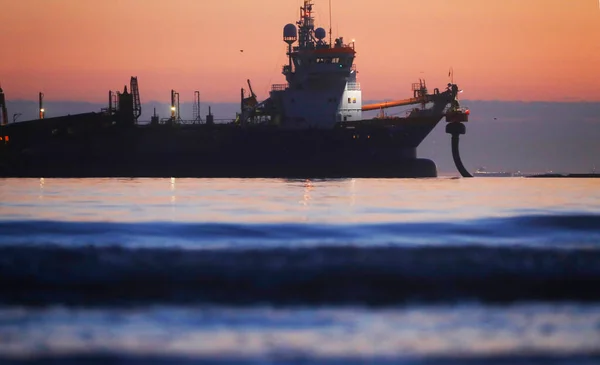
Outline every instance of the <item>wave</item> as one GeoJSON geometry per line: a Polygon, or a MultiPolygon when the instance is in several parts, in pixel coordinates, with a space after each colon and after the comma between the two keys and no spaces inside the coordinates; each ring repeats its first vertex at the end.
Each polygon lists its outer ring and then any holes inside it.
{"type": "Polygon", "coordinates": [[[72,247],[79,247],[83,245],[158,248],[170,247],[193,248],[238,248],[337,245],[344,246],[349,244],[414,246],[419,245],[524,245],[532,247],[591,248],[600,248],[600,215],[575,213],[559,215],[528,215],[459,221],[435,222],[360,223],[352,224],[284,223],[259,224],[239,223],[114,222],[13,221],[0,222],[0,246],[21,245],[35,246],[48,244],[72,247]]]}
{"type": "Polygon", "coordinates": [[[463,246],[459,247],[367,247],[361,246],[248,249],[192,250],[176,248],[75,247],[41,246],[0,246],[0,303],[36,305],[62,304],[67,305],[115,305],[211,303],[237,305],[271,304],[276,305],[357,305],[380,306],[419,302],[449,302],[470,300],[495,303],[504,303],[527,300],[566,301],[600,301],[600,250],[565,250],[552,248],[463,246]]]}
{"type": "Polygon", "coordinates": [[[537,364],[554,365],[588,365],[597,364],[600,359],[599,354],[576,354],[563,356],[541,355],[487,356],[469,357],[465,356],[447,357],[426,357],[422,358],[398,357],[355,358],[349,357],[328,359],[316,358],[299,355],[294,356],[284,354],[267,358],[255,358],[245,359],[221,357],[210,358],[202,357],[198,358],[187,356],[162,356],[158,357],[146,356],[109,355],[102,353],[97,354],[78,356],[66,356],[46,357],[22,360],[9,358],[0,358],[3,364],[10,365],[25,364],[52,365],[59,364],[70,365],[101,364],[160,365],[164,364],[177,365],[211,364],[216,365],[233,365],[287,364],[344,365],[375,364],[386,365],[391,364],[418,365],[512,365],[516,364],[527,365],[537,364]]]}

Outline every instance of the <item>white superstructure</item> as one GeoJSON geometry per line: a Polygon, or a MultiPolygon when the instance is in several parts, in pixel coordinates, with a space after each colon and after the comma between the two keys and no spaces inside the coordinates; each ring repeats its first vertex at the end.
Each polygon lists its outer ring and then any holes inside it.
{"type": "Polygon", "coordinates": [[[243,115],[242,120],[259,116],[269,116],[271,123],[291,128],[333,128],[336,122],[360,120],[362,115],[362,100],[360,86],[356,78],[356,70],[353,64],[356,52],[353,44],[345,44],[342,37],[326,42],[327,32],[322,28],[315,28],[313,14],[313,0],[305,0],[302,7],[300,20],[295,24],[285,25],[283,32],[283,39],[288,45],[288,64],[283,67],[282,73],[286,78],[287,84],[273,85],[269,98],[243,115]]]}

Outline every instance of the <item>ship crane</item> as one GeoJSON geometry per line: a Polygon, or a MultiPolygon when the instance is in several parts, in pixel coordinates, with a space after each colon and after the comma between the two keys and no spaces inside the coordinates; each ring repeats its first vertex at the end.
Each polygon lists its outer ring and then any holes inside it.
{"type": "Polygon", "coordinates": [[[247,80],[247,81],[250,93],[250,98],[254,101],[253,104],[256,105],[257,101],[257,96],[254,92],[252,88],[250,79],[247,80]]]}
{"type": "Polygon", "coordinates": [[[239,118],[239,122],[243,125],[247,124],[248,122],[252,123],[256,123],[255,117],[259,115],[256,114],[260,114],[257,109],[259,108],[259,104],[257,98],[257,96],[254,92],[251,85],[251,81],[247,78],[247,82],[250,95],[247,98],[245,95],[245,91],[242,87],[241,92],[241,108],[239,118]]]}
{"type": "Polygon", "coordinates": [[[137,77],[132,76],[130,80],[130,88],[133,98],[133,113],[134,119],[137,123],[138,118],[141,116],[142,110],[140,98],[140,94],[139,89],[137,77]]]}
{"type": "Polygon", "coordinates": [[[362,106],[362,111],[368,111],[377,110],[395,107],[426,103],[429,100],[425,97],[420,97],[418,98],[411,98],[405,99],[386,102],[370,104],[362,106]]]}

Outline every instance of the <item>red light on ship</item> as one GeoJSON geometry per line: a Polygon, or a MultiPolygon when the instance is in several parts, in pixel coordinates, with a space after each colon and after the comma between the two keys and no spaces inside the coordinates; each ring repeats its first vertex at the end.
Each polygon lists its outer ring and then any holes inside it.
{"type": "Polygon", "coordinates": [[[457,123],[468,122],[470,111],[469,109],[463,110],[459,109],[457,110],[451,110],[446,113],[446,121],[450,123],[456,122],[457,123]]]}

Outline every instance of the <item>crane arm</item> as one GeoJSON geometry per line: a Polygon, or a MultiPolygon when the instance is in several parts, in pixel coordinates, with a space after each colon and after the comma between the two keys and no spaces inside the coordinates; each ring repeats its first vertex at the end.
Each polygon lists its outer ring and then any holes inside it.
{"type": "Polygon", "coordinates": [[[251,79],[247,79],[247,81],[250,93],[251,93],[251,97],[255,98],[257,97],[252,88],[250,80],[251,79]]]}
{"type": "Polygon", "coordinates": [[[417,98],[411,98],[405,99],[386,102],[378,103],[363,105],[362,107],[362,111],[368,111],[377,110],[394,107],[401,106],[417,104],[423,103],[428,101],[428,98],[424,97],[419,97],[417,98]]]}

